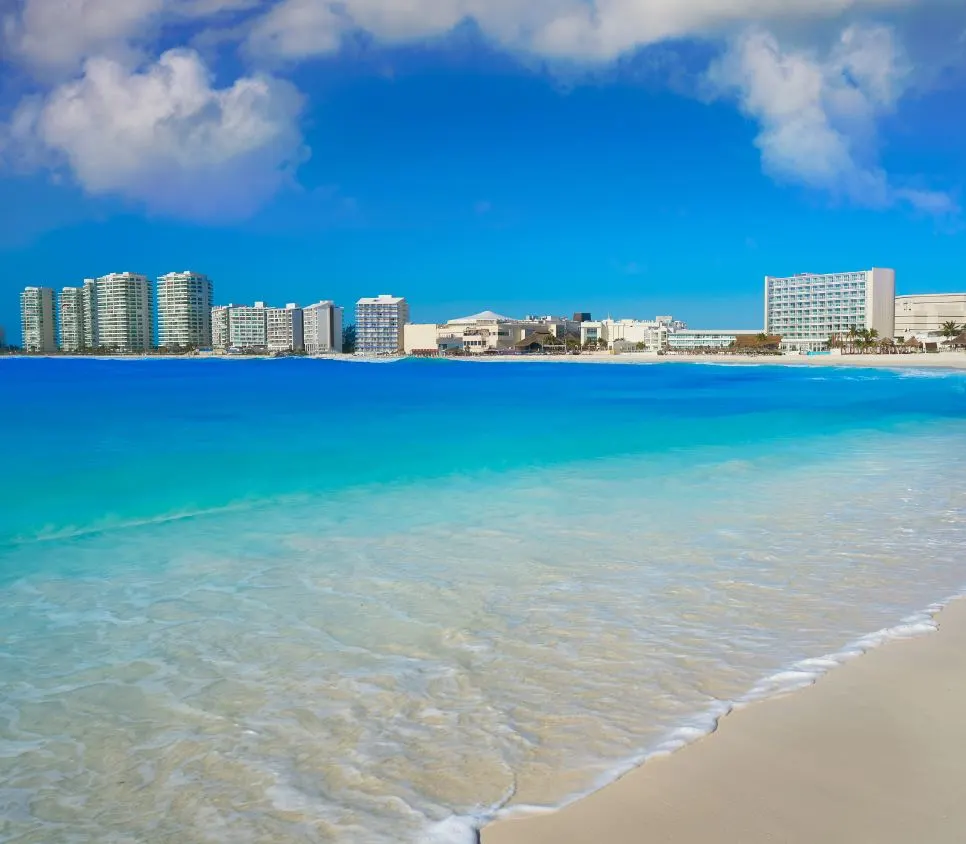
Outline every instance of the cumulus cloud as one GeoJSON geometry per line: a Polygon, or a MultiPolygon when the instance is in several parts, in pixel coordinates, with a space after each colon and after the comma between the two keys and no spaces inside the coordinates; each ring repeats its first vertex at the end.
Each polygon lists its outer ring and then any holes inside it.
{"type": "Polygon", "coordinates": [[[894,188],[876,160],[876,122],[893,109],[911,81],[911,67],[892,30],[883,26],[847,27],[832,48],[823,54],[805,49],[783,49],[773,34],[754,28],[735,40],[727,52],[709,71],[709,80],[719,91],[735,94],[743,111],[758,121],[761,130],[756,140],[764,170],[776,179],[826,191],[870,207],[883,207],[902,200],[926,212],[950,211],[954,203],[944,194],[927,191],[894,188]]]}
{"type": "Polygon", "coordinates": [[[117,195],[141,204],[154,211],[201,219],[245,216],[291,178],[292,171],[307,155],[298,124],[303,99],[291,83],[264,75],[245,76],[224,89],[213,88],[210,74],[197,54],[189,50],[165,52],[155,64],[133,71],[116,60],[101,58],[87,60],[82,77],[57,87],[44,98],[28,100],[18,109],[11,124],[13,137],[29,155],[43,154],[67,165],[79,184],[89,193],[117,195]]]}

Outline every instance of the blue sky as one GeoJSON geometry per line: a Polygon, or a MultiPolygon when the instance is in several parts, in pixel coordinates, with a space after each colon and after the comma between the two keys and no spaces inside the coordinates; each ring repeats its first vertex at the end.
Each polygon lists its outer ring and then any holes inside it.
{"type": "Polygon", "coordinates": [[[590,311],[622,317],[670,313],[700,327],[754,327],[760,323],[763,275],[875,266],[895,266],[900,293],[966,289],[966,234],[961,207],[966,170],[966,8],[946,0],[807,0],[533,0],[353,0],[335,5],[322,0],[74,0],[0,0],[4,46],[0,98],[0,323],[17,336],[17,294],[26,283],[59,287],[112,271],[163,272],[193,268],[213,277],[218,302],[335,300],[348,305],[361,295],[389,292],[409,297],[417,320],[437,320],[489,307],[509,313],[590,311]]]}

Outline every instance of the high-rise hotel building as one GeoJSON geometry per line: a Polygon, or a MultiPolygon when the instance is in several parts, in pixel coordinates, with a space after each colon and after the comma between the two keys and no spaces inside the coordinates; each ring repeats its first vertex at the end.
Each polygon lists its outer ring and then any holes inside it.
{"type": "Polygon", "coordinates": [[[26,351],[46,353],[56,351],[54,295],[53,289],[46,287],[27,287],[21,294],[22,347],[26,351]]]}
{"type": "Polygon", "coordinates": [[[65,352],[79,352],[86,348],[84,325],[84,288],[64,287],[59,296],[59,338],[60,349],[65,352]]]}
{"type": "Polygon", "coordinates": [[[890,269],[876,268],[864,271],[821,274],[806,273],[785,278],[765,277],[765,333],[782,336],[782,346],[787,349],[809,351],[827,348],[830,336],[845,336],[853,326],[859,331],[875,329],[881,338],[892,338],[895,333],[895,271],[890,269]]]}
{"type": "Polygon", "coordinates": [[[409,309],[406,299],[384,294],[376,297],[358,299],[356,307],[356,353],[368,355],[385,355],[402,353],[404,348],[404,326],[409,320],[409,309]]]}
{"type": "Polygon", "coordinates": [[[312,355],[333,352],[339,352],[343,351],[342,338],[343,308],[337,306],[331,301],[321,301],[315,304],[303,308],[303,329],[305,350],[307,354],[312,355]]]}
{"type": "Polygon", "coordinates": [[[158,332],[158,346],[166,348],[209,348],[212,344],[212,309],[213,287],[207,276],[189,271],[170,273],[159,278],[157,284],[158,332]]]}
{"type": "Polygon", "coordinates": [[[110,274],[96,279],[85,280],[82,292],[82,303],[84,342],[87,348],[103,348],[121,351],[149,351],[152,347],[153,325],[150,283],[146,276],[126,272],[110,274]]]}

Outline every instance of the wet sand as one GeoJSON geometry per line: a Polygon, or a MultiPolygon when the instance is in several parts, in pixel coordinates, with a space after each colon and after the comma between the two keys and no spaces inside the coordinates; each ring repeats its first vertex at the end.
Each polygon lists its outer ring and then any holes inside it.
{"type": "Polygon", "coordinates": [[[964,841],[966,817],[966,602],[960,599],[938,614],[939,633],[887,644],[845,664],[806,689],[739,709],[722,719],[716,732],[672,755],[651,760],[617,782],[557,812],[496,822],[483,830],[482,844],[642,844],[652,842],[743,844],[794,842],[905,844],[910,841],[940,844],[964,841]]]}

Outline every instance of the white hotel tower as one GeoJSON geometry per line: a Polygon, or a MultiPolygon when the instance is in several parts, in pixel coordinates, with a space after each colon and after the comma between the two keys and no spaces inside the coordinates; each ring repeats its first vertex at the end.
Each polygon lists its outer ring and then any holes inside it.
{"type": "Polygon", "coordinates": [[[60,350],[66,352],[79,352],[85,348],[84,314],[84,288],[64,287],[60,293],[59,302],[59,310],[60,350]]]}
{"type": "Polygon", "coordinates": [[[50,287],[27,287],[21,294],[22,347],[27,351],[46,353],[56,351],[55,326],[54,293],[50,287]]]}
{"type": "Polygon", "coordinates": [[[188,271],[177,273],[170,273],[159,278],[157,284],[158,322],[158,346],[168,348],[210,348],[212,344],[212,309],[213,285],[207,276],[188,271]]]}
{"type": "Polygon", "coordinates": [[[356,307],[356,328],[357,334],[356,353],[367,355],[382,355],[401,354],[404,349],[404,326],[409,320],[409,308],[405,299],[384,294],[377,297],[363,298],[358,301],[356,307]]]}
{"type": "Polygon", "coordinates": [[[785,278],[765,277],[765,333],[782,337],[782,346],[787,349],[808,351],[825,349],[832,335],[845,336],[853,326],[859,331],[875,329],[881,338],[892,338],[895,333],[895,270],[875,268],[863,271],[820,274],[805,273],[785,278]]]}
{"type": "Polygon", "coordinates": [[[111,274],[92,280],[85,280],[85,304],[89,311],[84,314],[85,343],[90,334],[90,347],[101,347],[122,351],[146,351],[151,349],[153,332],[150,283],[146,276],[128,272],[111,274]]]}

